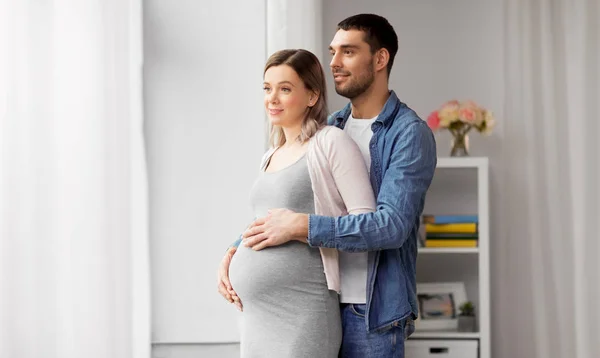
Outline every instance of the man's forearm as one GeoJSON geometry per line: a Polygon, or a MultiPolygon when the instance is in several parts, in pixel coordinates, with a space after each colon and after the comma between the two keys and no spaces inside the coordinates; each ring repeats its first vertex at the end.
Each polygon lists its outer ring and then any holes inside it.
{"type": "Polygon", "coordinates": [[[427,191],[434,175],[437,162],[435,140],[429,128],[420,120],[399,133],[398,144],[392,154],[377,193],[377,211],[338,217],[331,217],[315,215],[310,216],[308,241],[311,246],[327,247],[349,252],[369,251],[399,248],[416,232],[427,191]]]}
{"type": "Polygon", "coordinates": [[[307,237],[307,241],[309,245],[315,247],[319,247],[336,248],[334,231],[333,229],[335,225],[333,217],[322,216],[318,215],[311,215],[309,218],[309,227],[312,221],[312,227],[309,231],[307,237]]]}
{"type": "Polygon", "coordinates": [[[360,252],[396,248],[400,248],[409,235],[413,226],[409,219],[412,215],[407,215],[403,217],[396,215],[391,215],[389,211],[380,210],[376,212],[338,217],[333,217],[314,215],[310,215],[310,232],[308,238],[309,245],[316,247],[326,247],[348,252],[360,252]]]}
{"type": "Polygon", "coordinates": [[[297,213],[294,222],[294,239],[302,242],[307,243],[309,219],[309,214],[301,214],[297,213]]]}

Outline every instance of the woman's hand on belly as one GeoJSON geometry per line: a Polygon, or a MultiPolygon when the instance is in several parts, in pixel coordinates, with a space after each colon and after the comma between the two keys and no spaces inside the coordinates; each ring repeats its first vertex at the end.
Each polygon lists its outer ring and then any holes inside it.
{"type": "Polygon", "coordinates": [[[218,292],[227,300],[231,303],[235,304],[237,308],[241,311],[243,310],[243,306],[240,299],[235,291],[232,287],[229,278],[229,269],[233,255],[234,255],[237,249],[232,246],[226,253],[220,264],[218,271],[218,292]]]}

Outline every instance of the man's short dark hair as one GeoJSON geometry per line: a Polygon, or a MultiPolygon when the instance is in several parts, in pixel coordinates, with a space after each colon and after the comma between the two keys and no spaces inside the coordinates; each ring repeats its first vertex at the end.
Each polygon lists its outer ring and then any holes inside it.
{"type": "Polygon", "coordinates": [[[395,56],[398,50],[398,38],[396,33],[392,26],[387,19],[381,16],[373,14],[359,14],[347,18],[343,20],[337,25],[337,29],[346,31],[353,30],[359,30],[365,33],[364,41],[369,44],[372,55],[380,49],[385,48],[389,52],[390,56],[387,68],[389,77],[395,56]]]}

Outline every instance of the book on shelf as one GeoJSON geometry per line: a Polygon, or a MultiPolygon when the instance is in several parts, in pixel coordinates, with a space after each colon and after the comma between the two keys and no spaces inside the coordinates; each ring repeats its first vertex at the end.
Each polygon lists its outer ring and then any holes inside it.
{"type": "Polygon", "coordinates": [[[477,240],[478,238],[478,233],[426,233],[426,239],[429,240],[457,240],[455,239],[464,240],[477,240]]]}
{"type": "Polygon", "coordinates": [[[424,247],[478,247],[478,237],[427,237],[424,243],[424,247]]]}
{"type": "Polygon", "coordinates": [[[471,223],[478,224],[478,215],[438,215],[426,214],[422,216],[423,220],[423,223],[428,224],[450,224],[467,223],[471,223]]]}
{"type": "Polygon", "coordinates": [[[440,224],[436,224],[426,223],[425,228],[427,233],[477,233],[478,228],[476,223],[462,223],[440,224]]]}
{"type": "Polygon", "coordinates": [[[478,217],[475,215],[422,215],[422,222],[419,234],[419,238],[418,247],[476,247],[478,236],[478,217]]]}
{"type": "Polygon", "coordinates": [[[459,240],[426,240],[424,247],[429,248],[473,248],[478,246],[477,240],[471,239],[467,239],[463,240],[457,239],[459,240]]]}

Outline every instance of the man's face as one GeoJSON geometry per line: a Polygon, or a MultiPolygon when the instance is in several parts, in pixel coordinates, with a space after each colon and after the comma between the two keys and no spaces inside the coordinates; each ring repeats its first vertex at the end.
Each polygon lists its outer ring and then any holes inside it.
{"type": "Polygon", "coordinates": [[[364,93],[372,84],[375,78],[374,61],[374,57],[371,53],[369,44],[364,41],[364,33],[359,30],[338,30],[335,35],[329,47],[330,53],[332,57],[330,64],[335,83],[335,89],[338,94],[347,98],[352,99],[364,93]]]}

